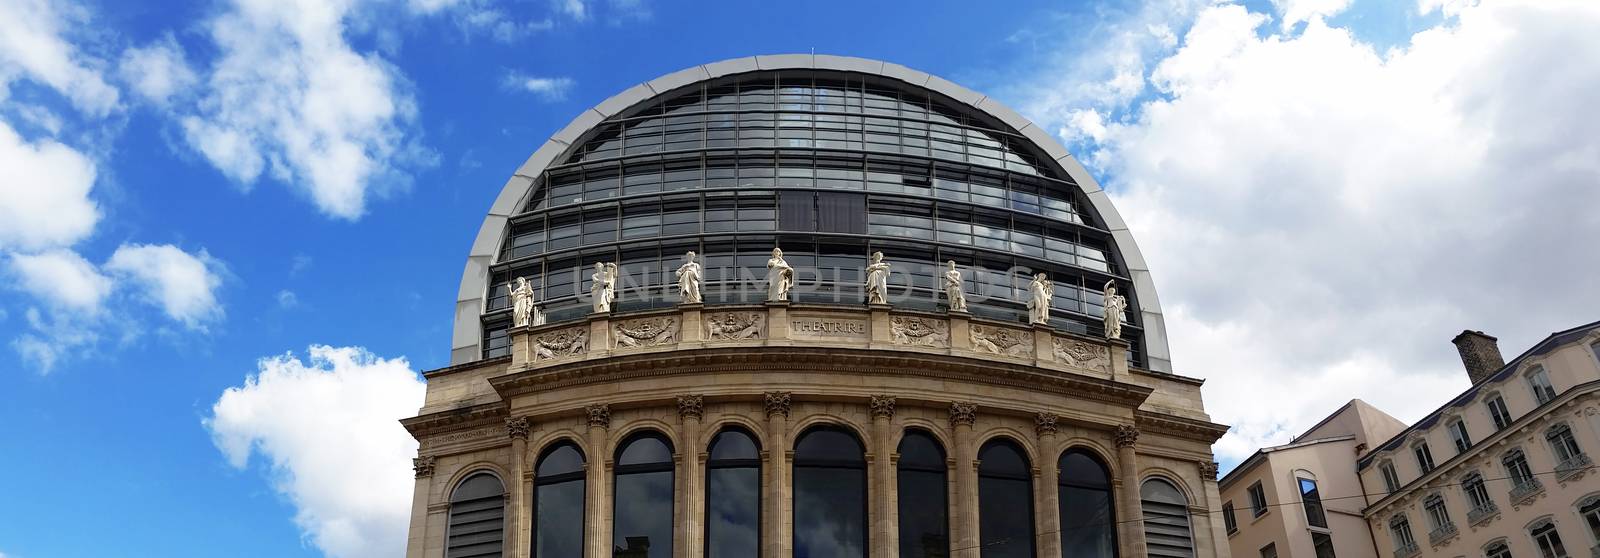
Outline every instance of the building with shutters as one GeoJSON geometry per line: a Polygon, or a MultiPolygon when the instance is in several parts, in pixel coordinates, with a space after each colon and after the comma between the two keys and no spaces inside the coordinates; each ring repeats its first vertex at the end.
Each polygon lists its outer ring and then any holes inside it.
{"type": "Polygon", "coordinates": [[[1049,134],[993,100],[937,77],[886,62],[824,55],[781,55],[728,60],[682,70],[635,86],[584,112],[536,149],[494,200],[469,254],[457,301],[451,366],[427,372],[427,402],[405,425],[419,442],[408,557],[723,558],[1226,556],[1211,446],[1227,430],[1205,414],[1198,380],[1173,373],[1161,311],[1146,263],[1105,191],[1049,134]],[[702,266],[701,302],[685,303],[675,276],[690,251],[702,266]],[[891,267],[884,301],[867,305],[865,269],[875,252],[891,267]],[[767,279],[775,247],[793,270],[793,291],[775,301],[767,279]],[[521,279],[539,311],[528,325],[513,325],[521,279]],[[943,281],[953,264],[967,305],[952,309],[943,281]],[[599,312],[594,295],[605,293],[607,264],[615,266],[613,303],[599,312]],[[1108,299],[1121,325],[1108,339],[1105,316],[1108,299]]]}

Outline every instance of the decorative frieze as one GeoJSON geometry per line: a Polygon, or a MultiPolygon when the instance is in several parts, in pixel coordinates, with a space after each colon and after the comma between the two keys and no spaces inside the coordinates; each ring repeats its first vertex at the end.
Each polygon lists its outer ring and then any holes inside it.
{"type": "Polygon", "coordinates": [[[895,413],[895,406],[896,400],[893,396],[885,395],[871,395],[869,402],[869,407],[872,415],[876,418],[892,419],[895,413]]]}
{"type": "Polygon", "coordinates": [[[591,405],[586,407],[587,419],[587,424],[591,427],[597,427],[609,429],[610,423],[610,416],[609,405],[602,404],[600,405],[591,405]]]}
{"type": "Polygon", "coordinates": [[[792,315],[789,324],[791,336],[795,338],[808,339],[846,341],[865,341],[869,334],[868,320],[863,319],[845,318],[831,315],[792,315]]]}
{"type": "Polygon", "coordinates": [[[1209,460],[1199,462],[1199,472],[1202,480],[1216,481],[1218,479],[1219,467],[1218,463],[1209,460]]]}
{"type": "Polygon", "coordinates": [[[683,420],[693,419],[697,421],[703,419],[704,399],[702,395],[679,395],[676,399],[679,416],[683,420]]]}
{"type": "Polygon", "coordinates": [[[499,426],[487,426],[478,428],[457,431],[431,436],[423,437],[419,445],[421,450],[429,450],[444,445],[460,442],[475,441],[489,438],[503,431],[499,426]]]}
{"type": "Polygon", "coordinates": [[[1035,426],[1036,434],[1040,436],[1055,435],[1058,431],[1058,427],[1057,423],[1059,418],[1057,414],[1042,412],[1038,412],[1035,418],[1035,426]]]}
{"type": "Polygon", "coordinates": [[[893,316],[890,321],[892,342],[901,345],[940,348],[945,348],[949,346],[948,324],[943,320],[912,316],[893,316]]]}
{"type": "Polygon", "coordinates": [[[571,327],[543,333],[534,336],[532,340],[533,358],[534,363],[556,359],[584,354],[587,350],[588,332],[587,327],[571,327]]]}
{"type": "Polygon", "coordinates": [[[1135,445],[1140,433],[1137,427],[1130,425],[1118,425],[1115,429],[1113,434],[1115,445],[1119,448],[1129,448],[1135,445]]]}
{"type": "Polygon", "coordinates": [[[1081,340],[1057,337],[1053,341],[1053,352],[1056,360],[1069,366],[1106,372],[1110,371],[1110,360],[1108,348],[1102,345],[1088,343],[1081,340]]]}
{"type": "Polygon", "coordinates": [[[711,340],[740,340],[759,339],[764,337],[765,315],[759,312],[713,312],[705,315],[706,339],[711,340]]]}
{"type": "Polygon", "coordinates": [[[613,325],[615,333],[613,337],[614,348],[638,348],[672,344],[677,342],[679,334],[679,320],[673,316],[658,316],[620,321],[613,325]]]}
{"type": "Polygon", "coordinates": [[[1010,357],[1027,358],[1033,355],[1034,350],[1032,333],[1010,328],[989,326],[974,324],[969,327],[969,334],[972,347],[975,352],[992,354],[1010,357]]]}
{"type": "Polygon", "coordinates": [[[515,439],[527,440],[529,438],[530,426],[530,420],[526,417],[505,418],[505,426],[508,437],[515,439]]]}
{"type": "Polygon", "coordinates": [[[423,455],[412,459],[415,478],[423,478],[430,477],[434,474],[436,457],[432,455],[423,455]]]}
{"type": "Polygon", "coordinates": [[[769,417],[780,414],[785,418],[789,417],[792,403],[790,392],[767,392],[764,396],[764,404],[766,415],[769,417]]]}
{"type": "Polygon", "coordinates": [[[977,406],[973,403],[952,402],[949,409],[949,419],[952,426],[962,425],[971,426],[975,423],[977,406]]]}

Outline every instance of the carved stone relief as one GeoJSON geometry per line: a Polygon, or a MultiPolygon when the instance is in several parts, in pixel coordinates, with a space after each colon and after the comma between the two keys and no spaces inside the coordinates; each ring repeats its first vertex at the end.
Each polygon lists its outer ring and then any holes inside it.
{"type": "Polygon", "coordinates": [[[895,413],[895,405],[896,401],[895,397],[887,395],[871,395],[869,402],[869,408],[872,414],[876,418],[892,419],[895,413]]]}
{"type": "Polygon", "coordinates": [[[705,314],[706,338],[710,340],[736,340],[759,339],[764,337],[765,315],[759,312],[716,312],[705,314]]]}
{"type": "Polygon", "coordinates": [[[1115,445],[1119,448],[1133,447],[1135,445],[1140,433],[1137,427],[1130,425],[1118,425],[1115,429],[1113,434],[1115,445]]]}
{"type": "Polygon", "coordinates": [[[1110,372],[1110,359],[1108,349],[1104,346],[1087,343],[1079,340],[1056,338],[1053,342],[1053,350],[1055,358],[1059,361],[1070,366],[1084,368],[1106,372],[1110,372]]]}
{"type": "Polygon", "coordinates": [[[590,427],[597,427],[609,429],[611,419],[609,409],[609,405],[602,404],[600,405],[591,405],[586,408],[587,418],[587,422],[590,427]]]}
{"type": "Polygon", "coordinates": [[[586,327],[572,327],[544,333],[535,336],[532,341],[533,349],[533,361],[537,362],[584,354],[587,350],[588,331],[586,327]]]}
{"type": "Polygon", "coordinates": [[[766,414],[770,417],[777,414],[780,414],[787,418],[790,413],[792,401],[790,392],[767,392],[764,396],[764,405],[766,414]]]}
{"type": "Polygon", "coordinates": [[[1040,436],[1053,435],[1058,432],[1058,415],[1051,413],[1040,412],[1036,414],[1035,423],[1036,433],[1040,436]]]}
{"type": "Polygon", "coordinates": [[[429,455],[424,455],[413,459],[413,466],[415,478],[423,478],[432,476],[435,468],[435,456],[429,455]]]}
{"type": "Polygon", "coordinates": [[[530,429],[530,420],[526,417],[517,417],[515,418],[509,418],[505,419],[505,426],[508,437],[516,439],[528,440],[530,429]]]}
{"type": "Polygon", "coordinates": [[[977,406],[972,403],[966,403],[954,402],[950,404],[949,415],[949,419],[952,426],[961,425],[971,426],[975,423],[977,406]]]}
{"type": "Polygon", "coordinates": [[[995,354],[1003,356],[1027,358],[1031,356],[1034,350],[1032,333],[1009,328],[973,324],[969,329],[972,347],[975,352],[995,354]]]}
{"type": "Polygon", "coordinates": [[[679,320],[671,315],[620,321],[614,324],[614,348],[639,348],[677,343],[679,331],[679,320]]]}
{"type": "Polygon", "coordinates": [[[949,340],[948,327],[946,321],[912,316],[893,316],[890,321],[892,342],[896,344],[926,347],[944,348],[949,346],[949,340]]]}
{"type": "Polygon", "coordinates": [[[697,421],[702,419],[704,407],[704,399],[702,395],[681,395],[676,398],[677,405],[680,418],[684,420],[693,419],[697,421]]]}

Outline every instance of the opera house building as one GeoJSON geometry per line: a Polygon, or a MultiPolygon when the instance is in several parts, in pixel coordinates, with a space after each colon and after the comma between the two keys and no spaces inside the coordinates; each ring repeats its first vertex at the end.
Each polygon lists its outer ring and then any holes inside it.
{"type": "Polygon", "coordinates": [[[696,66],[636,85],[579,114],[568,126],[538,144],[494,200],[469,252],[456,303],[451,366],[427,372],[426,404],[403,424],[419,442],[408,557],[662,558],[1226,557],[1212,444],[1228,427],[1211,422],[1201,403],[1200,380],[1175,374],[1154,283],[1131,233],[1093,177],[1046,132],[996,101],[938,77],[882,61],[822,55],[746,57],[696,66]]]}

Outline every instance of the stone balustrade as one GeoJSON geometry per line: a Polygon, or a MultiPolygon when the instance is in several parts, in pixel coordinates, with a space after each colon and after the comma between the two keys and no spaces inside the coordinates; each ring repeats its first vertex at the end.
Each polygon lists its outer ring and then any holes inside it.
{"type": "Polygon", "coordinates": [[[1409,558],[1416,556],[1420,553],[1420,548],[1416,543],[1412,542],[1413,543],[1408,543],[1394,550],[1394,558],[1409,558]]]}
{"type": "Polygon", "coordinates": [[[1514,485],[1510,491],[1509,496],[1513,505],[1521,505],[1530,501],[1537,495],[1543,491],[1543,483],[1536,478],[1529,478],[1514,485]]]}
{"type": "Polygon", "coordinates": [[[1592,467],[1593,463],[1586,453],[1579,452],[1561,461],[1557,464],[1555,469],[1558,480],[1564,481],[1577,476],[1581,476],[1585,472],[1592,467]]]}
{"type": "Polygon", "coordinates": [[[1470,526],[1476,526],[1485,521],[1496,516],[1499,511],[1498,507],[1493,502],[1489,502],[1480,508],[1476,506],[1470,509],[1467,513],[1467,518],[1470,526]]]}
{"type": "Polygon", "coordinates": [[[1429,539],[1430,545],[1437,546],[1456,536],[1459,531],[1455,524],[1451,522],[1432,529],[1429,534],[1429,539]]]}

